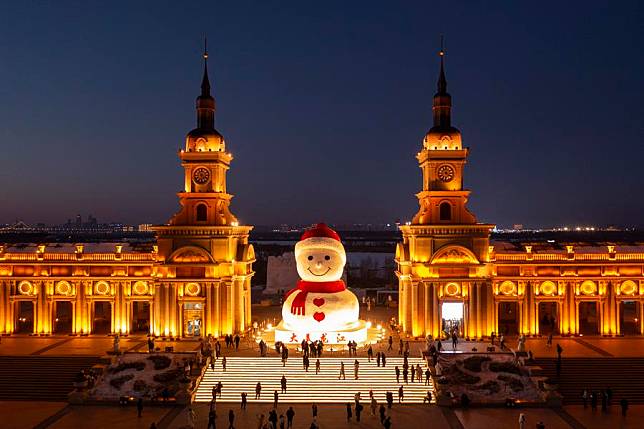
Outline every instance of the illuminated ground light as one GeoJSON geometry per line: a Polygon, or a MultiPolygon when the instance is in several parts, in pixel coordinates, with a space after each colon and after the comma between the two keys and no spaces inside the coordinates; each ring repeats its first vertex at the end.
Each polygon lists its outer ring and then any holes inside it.
{"type": "MultiPolygon", "coordinates": [[[[213,388],[220,380],[222,384],[222,395],[216,402],[240,402],[241,392],[247,392],[248,402],[273,403],[273,391],[281,392],[280,381],[283,374],[287,379],[287,392],[279,395],[279,401],[285,403],[340,403],[353,402],[355,393],[360,392],[363,403],[368,403],[370,388],[379,404],[385,402],[385,394],[389,389],[394,395],[394,402],[397,402],[398,385],[395,379],[395,365],[402,369],[403,359],[398,357],[387,358],[386,367],[377,367],[375,359],[369,363],[366,358],[360,358],[359,379],[355,381],[353,370],[354,358],[321,358],[321,374],[315,374],[315,358],[311,359],[308,373],[303,370],[301,357],[290,357],[284,369],[279,357],[272,358],[227,357],[227,370],[223,372],[220,359],[216,363],[214,372],[209,367],[198,388],[195,400],[199,402],[210,402],[213,388]],[[345,365],[346,380],[338,380],[341,360],[345,365]],[[255,400],[255,385],[261,381],[262,388],[260,400],[255,400]]],[[[433,392],[433,384],[426,385],[419,382],[404,384],[404,403],[422,403],[429,389],[433,392]]],[[[420,364],[424,374],[426,369],[424,360],[420,358],[409,358],[409,366],[420,364]]]]}

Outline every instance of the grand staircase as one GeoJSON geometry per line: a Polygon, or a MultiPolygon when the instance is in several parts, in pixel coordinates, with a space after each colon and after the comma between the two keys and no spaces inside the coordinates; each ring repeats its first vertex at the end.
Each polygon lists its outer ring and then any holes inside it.
{"type": "Polygon", "coordinates": [[[83,369],[89,369],[94,365],[102,362],[102,358],[89,356],[85,357],[27,356],[0,356],[0,400],[28,400],[51,401],[66,401],[68,393],[73,390],[72,384],[77,373],[83,369]]]}
{"type": "MultiPolygon", "coordinates": [[[[559,392],[563,395],[565,404],[579,404],[583,402],[581,396],[584,389],[599,391],[610,387],[613,392],[613,403],[617,404],[621,398],[626,397],[631,404],[644,404],[644,358],[590,357],[583,357],[579,358],[563,358],[561,372],[559,379],[559,392]]],[[[537,375],[556,378],[556,358],[537,358],[535,364],[543,369],[534,373],[537,375]]]]}
{"type": "Polygon", "coordinates": [[[400,384],[396,383],[395,365],[402,369],[403,358],[387,358],[386,367],[377,367],[375,359],[370,362],[365,358],[356,358],[360,363],[358,380],[354,380],[354,358],[320,358],[321,370],[319,374],[315,374],[315,358],[311,358],[309,372],[304,371],[301,358],[290,358],[284,368],[279,357],[228,357],[225,372],[222,367],[221,358],[216,362],[214,372],[209,368],[201,381],[196,394],[196,402],[210,402],[212,398],[212,389],[220,380],[223,386],[221,398],[217,398],[217,402],[240,402],[241,392],[246,392],[249,403],[273,403],[273,391],[281,392],[280,381],[283,374],[287,380],[287,392],[279,395],[279,401],[286,403],[340,403],[353,402],[355,393],[360,392],[363,404],[369,404],[369,389],[373,390],[375,399],[380,403],[385,402],[385,391],[392,391],[396,403],[399,385],[403,384],[404,396],[404,403],[422,403],[429,389],[433,392],[433,384],[425,385],[424,379],[425,363],[422,358],[409,358],[410,366],[420,364],[423,371],[423,382],[403,383],[401,374],[400,384]],[[345,365],[346,380],[338,380],[341,360],[345,365]],[[260,400],[255,400],[255,387],[258,381],[262,387],[260,400]]]}

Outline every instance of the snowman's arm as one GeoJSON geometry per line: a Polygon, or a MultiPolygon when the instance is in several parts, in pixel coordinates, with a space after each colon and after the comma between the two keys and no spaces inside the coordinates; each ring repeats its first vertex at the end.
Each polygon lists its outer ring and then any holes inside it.
{"type": "Polygon", "coordinates": [[[298,315],[305,316],[305,308],[307,292],[297,288],[289,292],[287,296],[293,292],[297,293],[291,304],[291,313],[294,315],[298,315]]]}

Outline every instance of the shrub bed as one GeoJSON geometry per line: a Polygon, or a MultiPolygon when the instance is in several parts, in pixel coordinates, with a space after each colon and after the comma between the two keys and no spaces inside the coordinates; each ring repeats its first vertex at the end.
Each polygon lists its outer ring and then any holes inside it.
{"type": "Polygon", "coordinates": [[[160,370],[165,369],[169,367],[172,361],[169,357],[161,355],[152,355],[154,356],[149,356],[147,359],[153,362],[155,371],[156,370],[160,370]]]}
{"type": "Polygon", "coordinates": [[[126,375],[125,375],[113,378],[110,381],[110,385],[116,389],[120,389],[122,385],[131,380],[134,378],[134,374],[128,374],[126,375]]]}
{"type": "Polygon", "coordinates": [[[136,369],[137,371],[141,371],[146,368],[144,367],[146,366],[145,362],[142,362],[139,361],[135,362],[125,362],[118,365],[109,369],[108,372],[113,374],[116,373],[121,372],[128,369],[136,369]]]}
{"type": "Polygon", "coordinates": [[[470,371],[475,372],[481,372],[482,368],[481,367],[483,362],[490,361],[492,358],[485,356],[472,356],[465,359],[463,363],[464,368],[470,371]]]}

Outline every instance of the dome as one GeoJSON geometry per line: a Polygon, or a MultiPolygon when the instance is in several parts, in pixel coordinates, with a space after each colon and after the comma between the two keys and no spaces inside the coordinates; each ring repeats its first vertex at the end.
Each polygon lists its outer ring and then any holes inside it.
{"type": "Polygon", "coordinates": [[[460,131],[454,127],[434,127],[429,130],[425,136],[423,143],[424,148],[428,150],[459,150],[463,149],[460,131]]]}
{"type": "Polygon", "coordinates": [[[196,128],[189,132],[186,137],[186,152],[200,152],[225,151],[225,142],[223,137],[216,129],[206,129],[196,128]]]}

